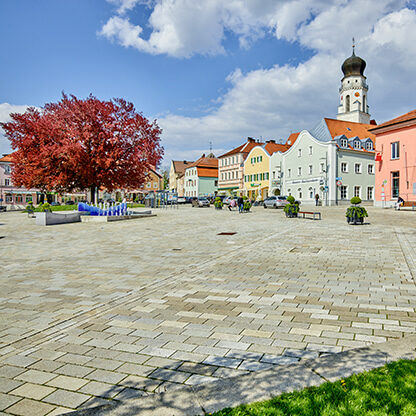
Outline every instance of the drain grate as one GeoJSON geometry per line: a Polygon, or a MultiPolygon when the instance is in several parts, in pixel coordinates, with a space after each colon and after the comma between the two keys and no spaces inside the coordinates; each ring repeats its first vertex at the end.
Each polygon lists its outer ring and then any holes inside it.
{"type": "Polygon", "coordinates": [[[237,233],[235,232],[222,232],[220,233],[216,234],[218,235],[233,235],[237,233]]]}
{"type": "Polygon", "coordinates": [[[0,236],[0,240],[1,239],[5,238],[5,236],[0,236]]]}
{"type": "Polygon", "coordinates": [[[173,248],[172,251],[180,251],[183,249],[179,248],[173,248]]]}

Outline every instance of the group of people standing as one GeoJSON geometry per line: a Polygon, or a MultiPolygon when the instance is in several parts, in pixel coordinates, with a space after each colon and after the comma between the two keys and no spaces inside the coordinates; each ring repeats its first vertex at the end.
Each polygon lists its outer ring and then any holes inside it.
{"type": "Polygon", "coordinates": [[[244,200],[241,196],[236,199],[238,200],[232,199],[231,199],[230,203],[228,206],[229,211],[230,211],[238,206],[239,212],[240,213],[242,213],[244,209],[244,200]]]}

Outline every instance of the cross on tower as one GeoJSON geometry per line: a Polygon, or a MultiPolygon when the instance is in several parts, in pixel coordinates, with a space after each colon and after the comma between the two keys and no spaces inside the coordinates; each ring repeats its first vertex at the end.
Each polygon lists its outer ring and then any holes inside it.
{"type": "Polygon", "coordinates": [[[354,37],[353,36],[352,41],[353,54],[355,54],[355,46],[356,46],[354,37]]]}

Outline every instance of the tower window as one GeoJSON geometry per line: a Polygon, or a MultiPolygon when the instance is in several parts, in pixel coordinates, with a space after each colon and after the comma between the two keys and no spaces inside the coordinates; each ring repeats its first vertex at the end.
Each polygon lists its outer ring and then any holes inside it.
{"type": "Polygon", "coordinates": [[[350,110],[350,97],[348,94],[346,97],[346,112],[349,112],[350,110]]]}

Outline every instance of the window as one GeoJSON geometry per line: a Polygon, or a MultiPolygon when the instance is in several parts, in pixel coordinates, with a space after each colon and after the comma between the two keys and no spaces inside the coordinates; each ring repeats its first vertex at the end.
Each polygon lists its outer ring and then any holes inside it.
{"type": "Polygon", "coordinates": [[[275,171],[273,171],[272,174],[272,179],[275,179],[275,171]]]}
{"type": "Polygon", "coordinates": [[[5,179],[5,186],[11,186],[11,184],[10,179],[5,179]]]}
{"type": "Polygon", "coordinates": [[[355,140],[354,143],[354,149],[359,150],[361,149],[361,142],[359,140],[355,140]]]}
{"type": "Polygon", "coordinates": [[[368,167],[368,174],[374,174],[374,166],[373,164],[369,164],[368,167]]]}
{"type": "Polygon", "coordinates": [[[157,182],[153,182],[153,187],[156,188],[158,187],[158,183],[157,182]]]}
{"type": "Polygon", "coordinates": [[[355,164],[355,168],[354,170],[356,174],[361,174],[361,163],[357,163],[355,164]]]}
{"type": "Polygon", "coordinates": [[[325,171],[325,165],[326,164],[322,163],[320,165],[320,173],[324,173],[325,171]]]}
{"type": "Polygon", "coordinates": [[[367,188],[367,200],[373,200],[373,187],[371,186],[367,188]]]}
{"type": "Polygon", "coordinates": [[[346,97],[346,112],[349,112],[350,110],[350,97],[348,94],[346,97]]]}
{"type": "Polygon", "coordinates": [[[312,175],[312,171],[313,167],[312,165],[309,165],[309,175],[312,175]]]}
{"type": "Polygon", "coordinates": [[[397,198],[399,195],[399,188],[400,176],[398,171],[396,172],[392,172],[392,196],[393,198],[397,198]]]}
{"type": "Polygon", "coordinates": [[[289,179],[291,176],[291,169],[288,169],[287,175],[289,179]]]}
{"type": "Polygon", "coordinates": [[[302,150],[300,149],[298,149],[298,157],[301,157],[302,155],[302,150]]]}
{"type": "Polygon", "coordinates": [[[367,96],[363,95],[363,112],[367,113],[365,112],[367,112],[366,103],[366,97],[367,96]]]}
{"type": "Polygon", "coordinates": [[[4,170],[5,174],[10,174],[11,172],[11,167],[8,165],[4,165],[3,168],[4,166],[4,170]]]}
{"type": "Polygon", "coordinates": [[[309,155],[312,155],[313,151],[313,147],[311,146],[309,146],[309,155]]]}
{"type": "Polygon", "coordinates": [[[23,198],[21,194],[17,194],[15,197],[15,202],[17,203],[21,203],[23,202],[23,198]]]}
{"type": "Polygon", "coordinates": [[[302,168],[300,167],[298,167],[298,176],[301,176],[302,174],[302,168]]]}
{"type": "Polygon", "coordinates": [[[343,185],[340,188],[340,195],[341,199],[347,199],[347,186],[343,185]]]}
{"type": "Polygon", "coordinates": [[[312,188],[309,188],[309,195],[310,199],[314,199],[314,194],[312,188]]]}
{"type": "Polygon", "coordinates": [[[370,141],[369,140],[366,144],[366,149],[369,150],[373,150],[373,143],[370,141]]]}
{"type": "Polygon", "coordinates": [[[269,180],[269,172],[266,172],[265,175],[265,179],[268,180],[269,180]]]}
{"type": "Polygon", "coordinates": [[[340,143],[341,147],[346,148],[348,147],[348,140],[346,139],[341,139],[340,143]]]}
{"type": "Polygon", "coordinates": [[[5,202],[7,203],[11,203],[13,200],[12,194],[6,194],[5,197],[5,202]]]}
{"type": "Polygon", "coordinates": [[[288,195],[291,196],[291,189],[288,189],[288,195]]]}
{"type": "Polygon", "coordinates": [[[32,195],[26,195],[25,200],[26,203],[31,202],[32,202],[32,195]]]}
{"type": "Polygon", "coordinates": [[[302,197],[302,192],[301,188],[298,188],[298,194],[300,196],[298,196],[300,200],[302,197]]]}
{"type": "Polygon", "coordinates": [[[149,181],[147,184],[146,182],[146,187],[149,188],[151,187],[151,183],[149,181]]]}
{"type": "Polygon", "coordinates": [[[392,143],[391,144],[391,159],[399,159],[399,142],[394,142],[392,143]]]}
{"type": "Polygon", "coordinates": [[[262,162],[262,156],[259,157],[260,162],[262,162]]]}
{"type": "Polygon", "coordinates": [[[347,162],[341,162],[341,172],[343,173],[347,173],[348,171],[348,166],[347,162]]]}
{"type": "Polygon", "coordinates": [[[217,187],[218,185],[218,180],[214,180],[214,186],[217,187]]]}
{"type": "Polygon", "coordinates": [[[361,197],[361,187],[359,186],[354,186],[354,197],[361,197]]]}

